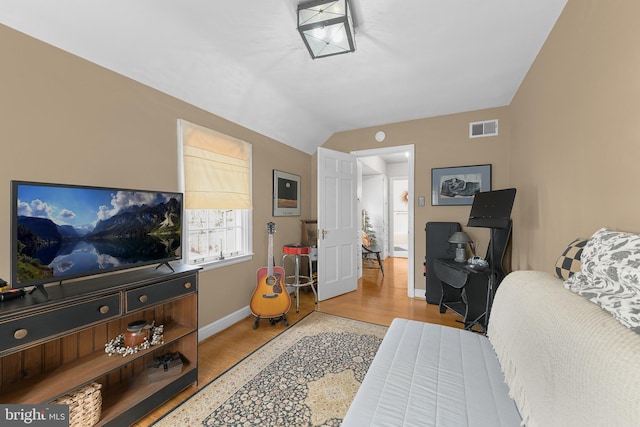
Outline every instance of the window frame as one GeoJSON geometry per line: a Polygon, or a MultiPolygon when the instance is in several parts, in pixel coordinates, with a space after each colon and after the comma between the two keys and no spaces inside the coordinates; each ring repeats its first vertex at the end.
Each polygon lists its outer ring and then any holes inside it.
{"type": "MultiPolygon", "coordinates": [[[[240,253],[236,254],[223,253],[223,259],[218,258],[214,255],[203,257],[202,261],[190,257],[190,237],[192,230],[190,227],[190,212],[196,210],[189,210],[185,209],[185,240],[186,254],[183,258],[185,264],[202,266],[205,270],[251,260],[253,256],[252,245],[252,210],[244,209],[224,209],[232,212],[240,224],[232,228],[238,229],[241,234],[240,239],[240,245],[243,249],[240,253]]],[[[227,226],[217,227],[209,225],[203,229],[202,233],[210,233],[216,229],[224,231],[230,229],[227,226]]],[[[221,211],[216,209],[197,209],[206,212],[209,216],[211,211],[221,211]]]]}
{"type": "MultiPolygon", "coordinates": [[[[212,257],[206,258],[201,262],[192,262],[190,257],[189,224],[188,218],[190,209],[184,208],[182,242],[182,246],[183,250],[181,263],[189,265],[196,265],[201,267],[205,271],[219,268],[243,262],[251,261],[254,255],[253,246],[253,209],[227,209],[235,211],[244,211],[239,215],[243,218],[241,228],[245,233],[243,237],[244,252],[236,256],[224,257],[224,259],[216,259],[212,257]]],[[[179,188],[181,192],[185,192],[183,144],[183,135],[181,123],[181,119],[178,119],[177,124],[178,154],[178,174],[179,188]]],[[[252,203],[253,195],[253,155],[252,144],[248,144],[251,147],[249,157],[249,169],[250,197],[252,203]]],[[[222,209],[202,209],[208,211],[217,211],[222,209]]]]}

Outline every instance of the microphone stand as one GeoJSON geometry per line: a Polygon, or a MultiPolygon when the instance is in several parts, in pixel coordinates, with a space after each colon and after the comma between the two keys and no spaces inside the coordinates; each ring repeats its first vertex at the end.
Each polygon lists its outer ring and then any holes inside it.
{"type": "Polygon", "coordinates": [[[489,254],[491,255],[490,269],[487,287],[487,292],[485,312],[484,332],[486,335],[488,328],[489,318],[490,312],[490,308],[492,304],[493,294],[493,289],[495,278],[495,261],[494,244],[495,230],[494,228],[490,228],[489,254]]]}

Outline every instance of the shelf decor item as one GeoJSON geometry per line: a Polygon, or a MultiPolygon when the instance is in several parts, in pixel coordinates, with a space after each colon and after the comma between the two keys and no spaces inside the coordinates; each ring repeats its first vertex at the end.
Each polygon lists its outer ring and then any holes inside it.
{"type": "Polygon", "coordinates": [[[49,403],[69,406],[69,427],[89,427],[97,424],[100,419],[102,405],[101,384],[97,382],[92,382],[76,389],[56,399],[49,403]]]}
{"type": "Polygon", "coordinates": [[[163,333],[164,327],[163,325],[153,326],[153,321],[149,329],[151,330],[150,339],[144,336],[141,343],[136,345],[127,345],[129,332],[120,334],[115,338],[105,344],[105,352],[110,356],[114,354],[119,354],[124,357],[130,354],[134,354],[140,351],[145,350],[154,345],[163,344],[164,340],[163,333]]]}
{"type": "Polygon", "coordinates": [[[134,347],[140,345],[145,341],[149,339],[150,334],[150,330],[153,328],[153,324],[147,324],[147,322],[143,320],[131,322],[127,325],[127,329],[124,333],[124,345],[130,347],[134,347]]]}
{"type": "Polygon", "coordinates": [[[475,194],[479,192],[491,191],[491,164],[484,165],[465,166],[438,168],[432,168],[432,206],[451,205],[471,205],[475,194]]]}
{"type": "Polygon", "coordinates": [[[178,376],[181,373],[183,365],[183,361],[180,352],[174,352],[172,353],[168,353],[157,357],[147,365],[147,375],[149,383],[160,381],[170,377],[178,376]]]}

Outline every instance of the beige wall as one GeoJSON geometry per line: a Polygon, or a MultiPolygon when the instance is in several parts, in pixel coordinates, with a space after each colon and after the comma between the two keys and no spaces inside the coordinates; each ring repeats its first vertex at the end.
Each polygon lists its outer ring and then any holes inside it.
{"type": "MultiPolygon", "coordinates": [[[[518,190],[513,212],[514,226],[513,269],[534,269],[552,272],[557,258],[569,242],[578,237],[588,237],[601,227],[640,233],[640,198],[635,186],[640,155],[640,26],[636,24],[640,13],[640,3],[636,0],[570,0],[509,107],[386,125],[335,134],[323,146],[345,152],[396,145],[416,144],[416,172],[415,197],[424,196],[429,200],[430,168],[437,167],[489,163],[493,165],[493,189],[514,187],[518,190]],[[500,118],[500,136],[472,140],[468,139],[468,122],[500,118]],[[381,144],[375,142],[374,135],[377,130],[385,130],[388,138],[381,144]]],[[[465,224],[470,207],[418,207],[416,203],[415,225],[415,287],[423,290],[424,224],[428,221],[455,221],[465,224]]],[[[485,253],[488,236],[485,229],[467,229],[472,238],[480,240],[480,255],[485,253]]]]}
{"type": "Polygon", "coordinates": [[[1,91],[0,104],[1,143],[0,196],[4,206],[0,211],[0,276],[9,281],[10,233],[10,180],[22,180],[173,191],[177,190],[177,154],[176,119],[181,118],[223,132],[251,143],[253,147],[254,259],[250,262],[202,273],[200,291],[200,326],[208,324],[248,305],[256,282],[255,271],[267,262],[267,244],[266,223],[271,220],[272,168],[300,175],[303,196],[301,217],[275,218],[277,231],[274,237],[276,258],[283,243],[299,241],[300,230],[299,219],[309,216],[310,156],[185,103],[0,25],[0,50],[3,54],[0,76],[1,91]]]}
{"type": "MultiPolygon", "coordinates": [[[[640,199],[635,188],[640,145],[640,50],[636,45],[640,37],[640,3],[636,0],[570,0],[510,106],[499,108],[374,127],[335,134],[324,146],[344,152],[412,143],[416,148],[416,175],[415,196],[426,196],[427,206],[415,209],[416,287],[423,289],[424,226],[427,221],[466,221],[469,207],[430,207],[430,174],[433,167],[492,163],[494,188],[516,187],[518,191],[514,208],[514,268],[552,271],[556,257],[573,237],[591,235],[598,227],[640,232],[640,199]],[[499,118],[501,136],[469,140],[468,122],[499,118]],[[385,130],[388,138],[380,145],[373,137],[377,130],[385,130]]],[[[247,305],[255,284],[255,270],[266,262],[266,222],[271,219],[271,171],[275,168],[302,175],[302,217],[276,218],[275,248],[299,239],[299,219],[315,218],[315,158],[22,35],[0,25],[0,50],[4,53],[1,74],[0,121],[2,125],[0,198],[6,202],[0,212],[0,277],[9,278],[9,181],[13,179],[171,190],[177,189],[175,120],[180,117],[251,142],[254,150],[253,184],[255,213],[254,261],[202,274],[200,323],[207,324],[247,305]]],[[[480,240],[482,254],[489,236],[485,229],[467,229],[472,238],[480,240]]]]}
{"type": "MultiPolygon", "coordinates": [[[[415,262],[414,281],[416,289],[425,289],[425,280],[423,276],[423,266],[426,245],[425,226],[427,222],[440,221],[454,221],[466,225],[471,206],[431,206],[431,168],[485,164],[492,164],[492,185],[494,189],[507,188],[509,181],[509,153],[510,131],[508,111],[505,107],[485,110],[398,123],[338,133],[328,140],[322,147],[345,152],[412,144],[415,148],[415,199],[423,195],[426,200],[426,207],[419,207],[415,204],[414,228],[415,234],[415,262]],[[469,122],[499,119],[499,136],[469,139],[469,122]],[[383,143],[379,143],[373,138],[377,130],[383,130],[387,135],[383,143]]],[[[480,242],[480,254],[484,255],[489,237],[489,231],[485,229],[463,227],[473,239],[480,242]]]]}
{"type": "Polygon", "coordinates": [[[510,167],[512,184],[518,188],[518,201],[514,209],[515,244],[514,267],[520,269],[537,269],[551,271],[559,254],[570,241],[577,237],[588,237],[601,227],[640,233],[640,194],[637,189],[640,148],[640,34],[640,3],[636,0],[570,0],[510,106],[513,118],[510,167]]]}

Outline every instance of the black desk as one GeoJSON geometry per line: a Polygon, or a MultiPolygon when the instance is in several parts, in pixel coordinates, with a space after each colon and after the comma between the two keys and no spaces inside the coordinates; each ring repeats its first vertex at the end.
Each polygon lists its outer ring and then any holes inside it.
{"type": "Polygon", "coordinates": [[[435,259],[433,265],[434,271],[441,283],[442,289],[442,297],[440,303],[440,313],[446,313],[447,307],[462,317],[466,329],[471,330],[474,325],[478,325],[482,332],[486,332],[486,313],[487,291],[490,272],[486,269],[475,269],[464,263],[458,263],[451,259],[435,259]]]}

